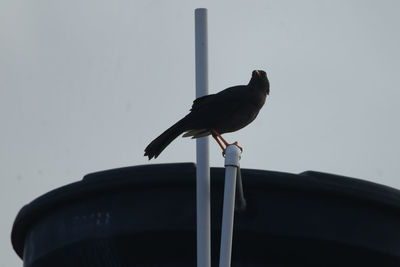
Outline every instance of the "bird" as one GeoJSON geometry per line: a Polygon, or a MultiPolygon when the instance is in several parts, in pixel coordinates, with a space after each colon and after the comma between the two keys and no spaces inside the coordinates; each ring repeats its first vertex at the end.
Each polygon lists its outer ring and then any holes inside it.
{"type": "MultiPolygon", "coordinates": [[[[265,103],[267,95],[270,93],[270,85],[265,71],[261,70],[254,70],[248,84],[230,87],[215,94],[211,94],[200,97],[194,100],[189,113],[184,117],[169,128],[156,138],[146,147],[144,156],[148,156],[148,159],[157,158],[164,149],[175,139],[183,133],[183,137],[188,137],[197,138],[211,135],[217,142],[221,148],[224,156],[226,147],[230,144],[220,135],[225,133],[234,132],[248,125],[254,120],[265,103]]],[[[235,141],[233,144],[242,149],[235,141]]]]}

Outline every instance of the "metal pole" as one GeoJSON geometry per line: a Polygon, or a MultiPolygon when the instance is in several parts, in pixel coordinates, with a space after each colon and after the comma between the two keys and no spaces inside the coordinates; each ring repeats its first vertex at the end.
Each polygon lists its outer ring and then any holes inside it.
{"type": "MultiPolygon", "coordinates": [[[[211,237],[210,214],[210,181],[209,158],[209,146],[208,137],[197,138],[196,144],[197,148],[196,153],[197,166],[196,171],[196,189],[197,223],[197,267],[211,267],[211,237]]],[[[196,98],[203,96],[208,94],[208,53],[207,22],[207,9],[203,8],[195,9],[195,51],[196,73],[196,98]]]]}
{"type": "Polygon", "coordinates": [[[224,195],[223,210],[222,225],[221,236],[220,259],[220,267],[230,267],[231,263],[232,240],[233,234],[234,208],[235,210],[235,198],[236,180],[237,170],[240,165],[240,161],[241,151],[237,146],[233,145],[229,145],[226,149],[225,160],[225,182],[224,195]]]}

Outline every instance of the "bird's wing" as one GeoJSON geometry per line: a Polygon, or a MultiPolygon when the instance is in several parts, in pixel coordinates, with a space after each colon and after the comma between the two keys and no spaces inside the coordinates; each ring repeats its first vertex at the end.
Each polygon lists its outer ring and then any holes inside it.
{"type": "Polygon", "coordinates": [[[228,88],[216,94],[212,94],[201,97],[194,100],[190,111],[198,111],[204,109],[218,109],[218,107],[222,107],[235,106],[235,103],[239,103],[243,98],[246,94],[247,87],[243,85],[239,85],[241,86],[236,86],[228,88]]]}
{"type": "Polygon", "coordinates": [[[215,95],[216,94],[209,94],[211,95],[206,95],[198,98],[194,100],[191,108],[190,111],[196,111],[207,105],[212,100],[215,95]]]}

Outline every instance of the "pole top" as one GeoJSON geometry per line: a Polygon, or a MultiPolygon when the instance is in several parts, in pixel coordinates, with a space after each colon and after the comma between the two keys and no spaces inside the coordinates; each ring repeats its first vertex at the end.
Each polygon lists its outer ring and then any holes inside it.
{"type": "Polygon", "coordinates": [[[238,167],[240,166],[241,152],[241,151],[236,145],[232,144],[228,146],[225,151],[225,166],[233,166],[238,167]]]}
{"type": "Polygon", "coordinates": [[[207,12],[207,8],[196,8],[195,11],[195,13],[202,12],[207,12]]]}

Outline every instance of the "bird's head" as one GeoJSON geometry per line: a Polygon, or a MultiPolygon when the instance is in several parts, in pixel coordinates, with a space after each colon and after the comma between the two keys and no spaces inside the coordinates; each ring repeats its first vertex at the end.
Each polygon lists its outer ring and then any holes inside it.
{"type": "Polygon", "coordinates": [[[251,85],[257,88],[261,88],[265,90],[266,90],[266,94],[268,95],[270,90],[269,89],[269,80],[268,80],[266,72],[262,70],[254,70],[252,73],[252,75],[249,85],[251,85]]]}

